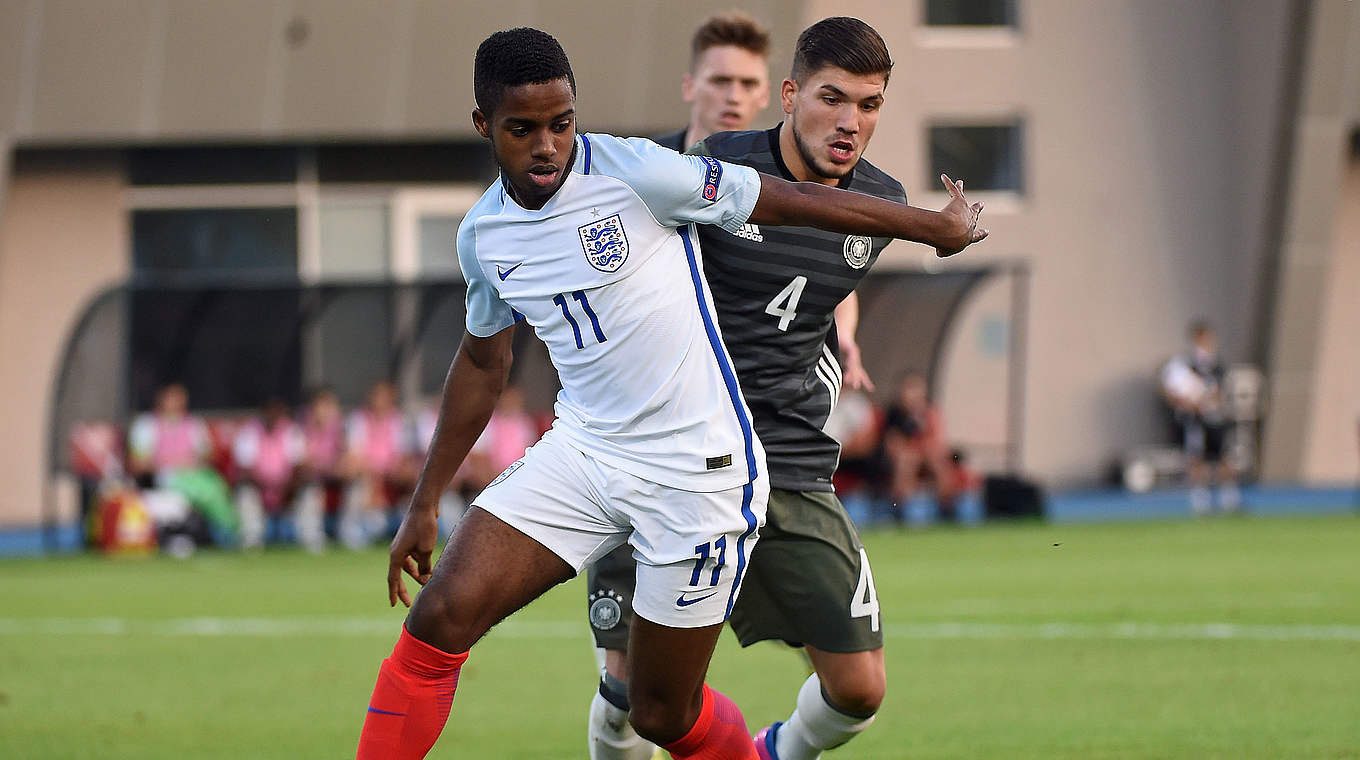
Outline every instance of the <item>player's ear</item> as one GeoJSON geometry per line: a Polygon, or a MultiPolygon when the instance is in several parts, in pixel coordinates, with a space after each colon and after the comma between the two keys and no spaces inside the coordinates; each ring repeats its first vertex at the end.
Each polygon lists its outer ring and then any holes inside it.
{"type": "Polygon", "coordinates": [[[691,73],[686,72],[682,79],[682,97],[684,102],[692,102],[694,97],[694,80],[691,73]]]}
{"type": "Polygon", "coordinates": [[[480,108],[475,108],[472,112],[472,121],[477,132],[484,138],[490,139],[490,125],[486,116],[480,108]]]}
{"type": "Polygon", "coordinates": [[[799,87],[797,81],[791,78],[785,78],[781,85],[781,102],[782,110],[787,114],[792,114],[794,107],[794,103],[799,87]]]}

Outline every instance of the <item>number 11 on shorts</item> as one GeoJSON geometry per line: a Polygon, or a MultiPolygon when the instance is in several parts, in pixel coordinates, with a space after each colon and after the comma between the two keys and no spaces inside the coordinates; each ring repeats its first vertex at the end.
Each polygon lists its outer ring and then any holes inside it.
{"type": "Polygon", "coordinates": [[[850,613],[852,618],[870,617],[871,631],[876,632],[880,631],[880,608],[866,550],[860,547],[859,551],[860,561],[860,573],[856,588],[850,604],[850,613]]]}
{"type": "Polygon", "coordinates": [[[722,536],[710,544],[699,545],[695,547],[696,561],[690,582],[691,586],[696,587],[700,586],[700,575],[706,563],[716,550],[716,561],[711,574],[710,587],[717,587],[721,571],[725,564],[726,536],[722,536]]]}

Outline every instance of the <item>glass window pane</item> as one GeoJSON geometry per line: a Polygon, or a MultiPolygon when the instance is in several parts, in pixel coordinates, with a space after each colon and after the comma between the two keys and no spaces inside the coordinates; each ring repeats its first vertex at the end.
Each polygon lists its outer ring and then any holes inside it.
{"type": "Polygon", "coordinates": [[[933,26],[1017,26],[1016,0],[926,0],[926,24],[933,26]]]}
{"type": "Polygon", "coordinates": [[[964,180],[967,190],[1009,191],[1022,192],[1021,123],[1014,123],[990,126],[960,126],[936,125],[929,128],[930,171],[927,186],[938,187],[938,178],[941,173],[964,180]]]}
{"type": "Polygon", "coordinates": [[[462,220],[463,216],[439,215],[422,215],[419,221],[419,249],[421,274],[461,277],[456,244],[458,227],[462,220]]]}
{"type": "Polygon", "coordinates": [[[465,142],[386,144],[344,144],[319,146],[316,151],[318,175],[321,182],[358,183],[370,182],[387,183],[428,183],[471,182],[485,184],[496,177],[497,171],[490,149],[482,140],[465,142]]]}
{"type": "Polygon", "coordinates": [[[295,278],[297,274],[297,215],[295,208],[209,208],[200,209],[140,210],[132,213],[134,270],[139,276],[187,274],[265,275],[295,278]]]}
{"type": "Polygon", "coordinates": [[[319,212],[320,236],[320,270],[322,278],[384,278],[388,271],[389,224],[387,202],[383,199],[323,199],[319,212]]]}
{"type": "Polygon", "coordinates": [[[195,147],[157,147],[132,149],[128,154],[129,183],[133,185],[191,185],[259,183],[291,183],[297,179],[297,148],[288,147],[199,146],[195,147]]]}

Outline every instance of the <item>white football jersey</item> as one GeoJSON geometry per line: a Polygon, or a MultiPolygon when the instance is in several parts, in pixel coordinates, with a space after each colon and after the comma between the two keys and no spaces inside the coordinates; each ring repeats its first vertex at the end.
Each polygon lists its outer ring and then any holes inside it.
{"type": "Polygon", "coordinates": [[[706,157],[684,156],[645,139],[585,133],[577,136],[575,160],[564,183],[540,210],[522,209],[498,182],[488,189],[459,226],[458,254],[467,285],[467,330],[475,336],[489,337],[523,318],[547,346],[561,382],[554,425],[578,447],[601,461],[662,485],[694,491],[715,491],[739,486],[764,474],[764,458],[720,333],[692,224],[715,224],[735,233],[747,221],[759,196],[760,178],[756,171],[706,157]]]}

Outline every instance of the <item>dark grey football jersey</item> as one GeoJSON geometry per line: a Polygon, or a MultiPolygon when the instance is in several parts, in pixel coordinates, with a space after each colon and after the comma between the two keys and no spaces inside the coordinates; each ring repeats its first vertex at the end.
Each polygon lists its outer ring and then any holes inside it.
{"type": "MultiPolygon", "coordinates": [[[[822,429],[840,392],[842,373],[832,339],[834,309],[855,289],[890,239],[842,235],[805,228],[747,225],[735,235],[713,226],[699,226],[705,274],[714,299],[720,326],[767,457],[771,486],[800,491],[829,491],[841,446],[822,429]]],[[[794,181],[778,150],[780,125],[767,131],[720,132],[693,146],[690,150],[794,181]]],[[[902,203],[906,201],[901,183],[862,159],[839,187],[902,203]]]]}
{"type": "Polygon", "coordinates": [[[679,131],[656,136],[651,138],[655,143],[679,152],[683,152],[687,146],[683,145],[684,138],[688,127],[679,129],[679,131]]]}

